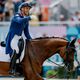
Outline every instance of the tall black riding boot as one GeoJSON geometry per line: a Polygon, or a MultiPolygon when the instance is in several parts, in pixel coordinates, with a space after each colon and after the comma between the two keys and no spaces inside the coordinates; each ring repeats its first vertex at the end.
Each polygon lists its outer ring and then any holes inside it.
{"type": "Polygon", "coordinates": [[[15,75],[16,73],[16,65],[17,55],[15,50],[14,49],[13,54],[11,57],[10,68],[10,69],[9,73],[15,75]]]}

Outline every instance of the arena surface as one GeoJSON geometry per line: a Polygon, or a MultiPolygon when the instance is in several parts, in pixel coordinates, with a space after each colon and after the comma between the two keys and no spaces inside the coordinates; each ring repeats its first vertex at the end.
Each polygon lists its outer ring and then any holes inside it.
{"type": "MultiPolygon", "coordinates": [[[[6,77],[8,78],[1,77],[0,80],[24,80],[24,78],[10,78],[6,77]]],[[[44,77],[44,80],[78,80],[76,79],[45,79],[44,77]]]]}
{"type": "Polygon", "coordinates": [[[0,78],[0,80],[24,80],[24,78],[0,78]]]}

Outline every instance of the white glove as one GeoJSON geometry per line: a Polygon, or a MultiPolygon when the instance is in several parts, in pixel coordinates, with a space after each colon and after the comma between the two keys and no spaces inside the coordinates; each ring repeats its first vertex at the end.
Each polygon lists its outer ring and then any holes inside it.
{"type": "Polygon", "coordinates": [[[30,15],[32,21],[33,20],[37,20],[37,17],[34,15],[30,15]]]}

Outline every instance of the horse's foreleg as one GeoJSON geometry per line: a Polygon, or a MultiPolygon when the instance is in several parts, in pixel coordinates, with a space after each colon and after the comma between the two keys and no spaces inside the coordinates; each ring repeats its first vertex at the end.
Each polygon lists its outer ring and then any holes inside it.
{"type": "MultiPolygon", "coordinates": [[[[40,78],[42,79],[36,79],[39,80],[46,80],[48,79],[44,79],[40,78]]],[[[30,80],[25,78],[24,78],[24,80],[30,80]]]]}
{"type": "Polygon", "coordinates": [[[34,78],[33,79],[32,75],[30,79],[26,78],[23,79],[26,80],[45,80],[42,78],[36,78],[38,77],[34,78]]]}
{"type": "Polygon", "coordinates": [[[30,75],[30,77],[26,76],[28,77],[25,76],[24,80],[45,80],[40,76],[34,75],[36,76],[30,75]]]}

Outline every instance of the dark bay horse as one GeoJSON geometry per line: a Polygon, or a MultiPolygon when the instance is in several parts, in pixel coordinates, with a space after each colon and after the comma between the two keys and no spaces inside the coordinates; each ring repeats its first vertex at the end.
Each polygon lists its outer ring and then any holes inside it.
{"type": "MultiPolygon", "coordinates": [[[[73,69],[74,56],[75,48],[75,44],[74,46],[76,39],[74,39],[70,42],[65,39],[57,37],[47,37],[45,38],[37,38],[30,41],[26,41],[25,52],[24,58],[23,59],[21,63],[21,64],[23,71],[24,76],[24,80],[43,80],[41,76],[40,76],[42,68],[43,62],[47,59],[53,55],[57,53],[59,53],[59,54],[62,58],[64,62],[64,63],[68,68],[69,70],[73,69]]],[[[0,70],[1,71],[7,72],[6,73],[7,75],[9,68],[9,63],[5,62],[7,63],[1,63],[0,61],[0,67],[1,65],[0,70]],[[5,64],[3,68],[3,66],[1,66],[2,65],[5,64]]],[[[3,74],[1,74],[0,72],[1,75],[5,75],[3,74]]]]}
{"type": "Polygon", "coordinates": [[[77,39],[75,39],[70,42],[69,42],[65,39],[61,38],[57,38],[57,37],[55,38],[41,38],[35,39],[31,41],[27,42],[26,51],[25,49],[25,54],[24,58],[22,62],[23,71],[25,78],[25,80],[42,80],[42,77],[40,75],[43,62],[47,59],[53,55],[57,53],[59,53],[59,55],[63,58],[64,62],[64,64],[68,67],[69,71],[71,69],[73,69],[74,55],[75,50],[75,46],[74,44],[76,40],[77,39]]]}

